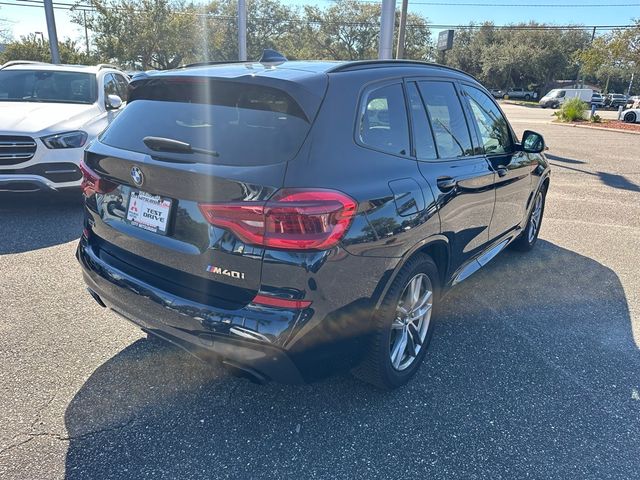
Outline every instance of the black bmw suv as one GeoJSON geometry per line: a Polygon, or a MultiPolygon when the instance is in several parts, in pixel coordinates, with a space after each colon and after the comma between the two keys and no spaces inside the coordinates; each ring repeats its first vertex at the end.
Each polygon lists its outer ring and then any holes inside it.
{"type": "Polygon", "coordinates": [[[469,75],[443,66],[407,61],[318,62],[279,61],[199,66],[140,76],[131,82],[128,106],[87,150],[83,164],[86,219],[77,254],[91,295],[99,302],[152,334],[174,343],[203,358],[220,360],[232,370],[261,381],[305,382],[341,368],[350,368],[361,378],[383,388],[395,388],[408,380],[423,361],[433,327],[432,317],[444,291],[474,273],[510,244],[523,251],[533,248],[539,232],[549,180],[543,137],[527,130],[520,142],[489,92],[469,75]]]}

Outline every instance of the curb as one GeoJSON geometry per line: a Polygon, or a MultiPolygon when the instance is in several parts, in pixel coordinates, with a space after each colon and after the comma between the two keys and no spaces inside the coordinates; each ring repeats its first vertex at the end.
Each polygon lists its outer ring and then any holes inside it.
{"type": "Polygon", "coordinates": [[[548,124],[561,126],[573,128],[580,128],[592,130],[596,130],[612,132],[629,134],[636,135],[640,135],[640,131],[632,131],[613,128],[590,126],[574,124],[569,124],[556,122],[548,122],[548,124]]]}

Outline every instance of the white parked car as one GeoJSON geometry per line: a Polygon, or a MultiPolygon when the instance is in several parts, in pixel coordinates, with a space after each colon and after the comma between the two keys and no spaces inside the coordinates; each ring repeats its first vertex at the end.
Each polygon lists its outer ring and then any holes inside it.
{"type": "Polygon", "coordinates": [[[560,88],[562,89],[554,89],[549,92],[539,100],[539,105],[543,108],[551,107],[552,108],[558,108],[567,100],[571,98],[580,98],[584,103],[590,104],[593,96],[593,89],[587,89],[560,88]]]}
{"type": "Polygon", "coordinates": [[[628,123],[640,123],[640,108],[631,108],[633,109],[628,109],[623,111],[620,118],[625,122],[628,123]]]}
{"type": "Polygon", "coordinates": [[[22,61],[7,62],[0,67],[0,191],[14,191],[27,192],[45,190],[54,191],[80,187],[82,176],[79,166],[86,145],[106,128],[127,101],[128,79],[124,73],[109,65],[88,66],[60,65],[22,61]]]}

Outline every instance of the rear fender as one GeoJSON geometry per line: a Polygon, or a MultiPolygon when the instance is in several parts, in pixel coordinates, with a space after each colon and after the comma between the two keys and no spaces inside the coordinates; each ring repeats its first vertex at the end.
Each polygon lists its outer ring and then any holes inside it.
{"type": "Polygon", "coordinates": [[[447,254],[447,260],[443,270],[442,265],[437,266],[444,271],[439,271],[441,278],[441,286],[443,287],[448,283],[447,280],[449,273],[449,264],[450,250],[449,241],[446,236],[439,234],[425,239],[415,245],[402,256],[393,270],[390,276],[381,280],[382,289],[377,289],[380,293],[377,298],[375,305],[376,311],[380,308],[389,288],[402,268],[407,262],[411,258],[416,254],[424,250],[433,245],[442,245],[446,248],[447,254]]]}

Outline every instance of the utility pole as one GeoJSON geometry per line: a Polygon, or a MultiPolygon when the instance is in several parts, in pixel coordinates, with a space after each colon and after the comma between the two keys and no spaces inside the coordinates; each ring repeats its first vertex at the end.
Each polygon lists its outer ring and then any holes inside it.
{"type": "MultiPolygon", "coordinates": [[[[581,78],[582,72],[581,73],[582,68],[582,64],[578,64],[578,72],[576,80],[576,87],[579,88],[583,88],[584,84],[584,78],[581,78]]],[[[593,27],[592,34],[590,41],[590,44],[592,44],[594,40],[596,33],[596,28],[598,27],[593,27]]]]}
{"type": "Polygon", "coordinates": [[[402,0],[401,14],[400,17],[398,35],[398,39],[396,51],[396,59],[400,59],[404,58],[405,48],[406,25],[407,19],[408,0],[402,0]]]}
{"type": "Polygon", "coordinates": [[[238,0],[238,41],[239,61],[247,61],[247,21],[246,0],[238,0]]]}
{"type": "Polygon", "coordinates": [[[83,17],[85,36],[85,38],[86,52],[88,56],[90,54],[89,41],[87,23],[86,14],[86,10],[83,10],[83,17]]]}
{"type": "Polygon", "coordinates": [[[395,0],[382,0],[381,19],[381,24],[379,40],[378,59],[393,59],[393,38],[395,18],[395,0]]]}
{"type": "Polygon", "coordinates": [[[629,84],[627,94],[627,96],[629,96],[631,95],[631,91],[634,79],[635,72],[632,72],[631,78],[629,84]]]}
{"type": "Polygon", "coordinates": [[[44,4],[47,27],[51,54],[52,59],[52,63],[56,64],[60,64],[60,57],[59,53],[56,27],[52,0],[44,0],[44,4]]]}

